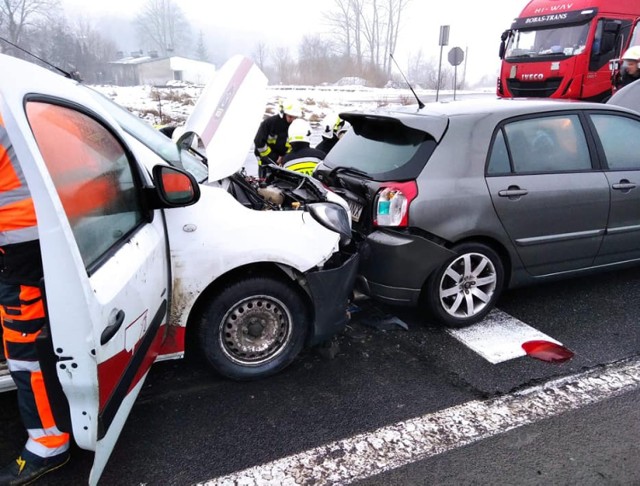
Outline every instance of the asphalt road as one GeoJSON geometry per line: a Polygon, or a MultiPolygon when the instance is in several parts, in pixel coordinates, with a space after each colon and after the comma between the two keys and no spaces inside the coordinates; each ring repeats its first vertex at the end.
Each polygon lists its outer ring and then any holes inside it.
{"type": "MultiPolygon", "coordinates": [[[[212,374],[196,359],[155,364],[103,475],[102,485],[172,484],[184,485],[202,482],[404,420],[442,410],[474,400],[484,400],[521,390],[557,377],[573,374],[638,356],[640,348],[640,270],[636,269],[513,290],[503,295],[498,308],[565,344],[576,356],[560,365],[523,357],[494,365],[457,341],[440,326],[425,319],[418,310],[384,307],[362,300],[349,328],[335,340],[333,347],[308,350],[285,371],[267,380],[237,384],[212,374]],[[407,325],[408,329],[393,322],[394,316],[407,325]]],[[[637,396],[635,392],[453,450],[363,481],[369,484],[639,484],[637,396]]],[[[14,392],[0,396],[0,462],[10,461],[26,439],[17,417],[14,392]]],[[[72,461],[66,468],[47,477],[46,484],[81,484],[87,480],[93,455],[74,447],[72,461]]]]}

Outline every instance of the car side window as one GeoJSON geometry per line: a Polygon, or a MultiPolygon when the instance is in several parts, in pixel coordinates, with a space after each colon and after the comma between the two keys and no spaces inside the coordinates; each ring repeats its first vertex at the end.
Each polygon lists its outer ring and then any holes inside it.
{"type": "Polygon", "coordinates": [[[42,156],[51,176],[70,224],[86,268],[94,264],[112,247],[126,238],[144,219],[139,187],[125,150],[120,143],[105,127],[89,116],[70,108],[39,101],[29,101],[26,106],[27,117],[42,156]]]}
{"type": "Polygon", "coordinates": [[[540,173],[578,171],[591,169],[591,161],[584,131],[577,115],[561,115],[522,120],[507,124],[504,128],[510,153],[512,158],[514,173],[540,173]]]}
{"type": "Polygon", "coordinates": [[[510,174],[511,170],[509,155],[502,130],[500,130],[495,137],[487,170],[488,175],[510,174]]]}
{"type": "Polygon", "coordinates": [[[607,166],[611,169],[615,170],[626,169],[640,169],[640,122],[634,119],[622,116],[604,114],[598,115],[590,115],[592,119],[605,154],[607,166]]]}

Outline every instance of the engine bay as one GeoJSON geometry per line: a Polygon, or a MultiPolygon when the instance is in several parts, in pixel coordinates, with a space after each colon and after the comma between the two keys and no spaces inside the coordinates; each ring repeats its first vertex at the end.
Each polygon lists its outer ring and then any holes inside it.
{"type": "Polygon", "coordinates": [[[319,182],[307,176],[275,166],[268,166],[263,168],[265,177],[248,176],[244,170],[232,175],[229,179],[228,191],[245,207],[256,210],[274,210],[278,211],[295,210],[304,210],[307,204],[326,201],[326,191],[319,182]]]}

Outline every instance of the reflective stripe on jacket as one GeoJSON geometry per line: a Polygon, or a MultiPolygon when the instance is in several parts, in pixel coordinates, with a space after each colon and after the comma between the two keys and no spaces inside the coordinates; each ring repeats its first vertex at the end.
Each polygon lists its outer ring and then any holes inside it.
{"type": "Polygon", "coordinates": [[[36,240],[38,236],[35,210],[29,189],[7,133],[0,114],[0,246],[36,240]]]}

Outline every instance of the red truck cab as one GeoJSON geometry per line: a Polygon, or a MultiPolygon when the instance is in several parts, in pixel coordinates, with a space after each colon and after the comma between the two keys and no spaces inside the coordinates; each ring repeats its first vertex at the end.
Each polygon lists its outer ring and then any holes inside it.
{"type": "Polygon", "coordinates": [[[502,61],[496,94],[500,97],[544,97],[602,101],[609,97],[612,91],[610,61],[619,57],[626,47],[640,43],[640,30],[637,25],[640,14],[640,0],[531,0],[512,24],[502,35],[499,55],[502,61]]]}

